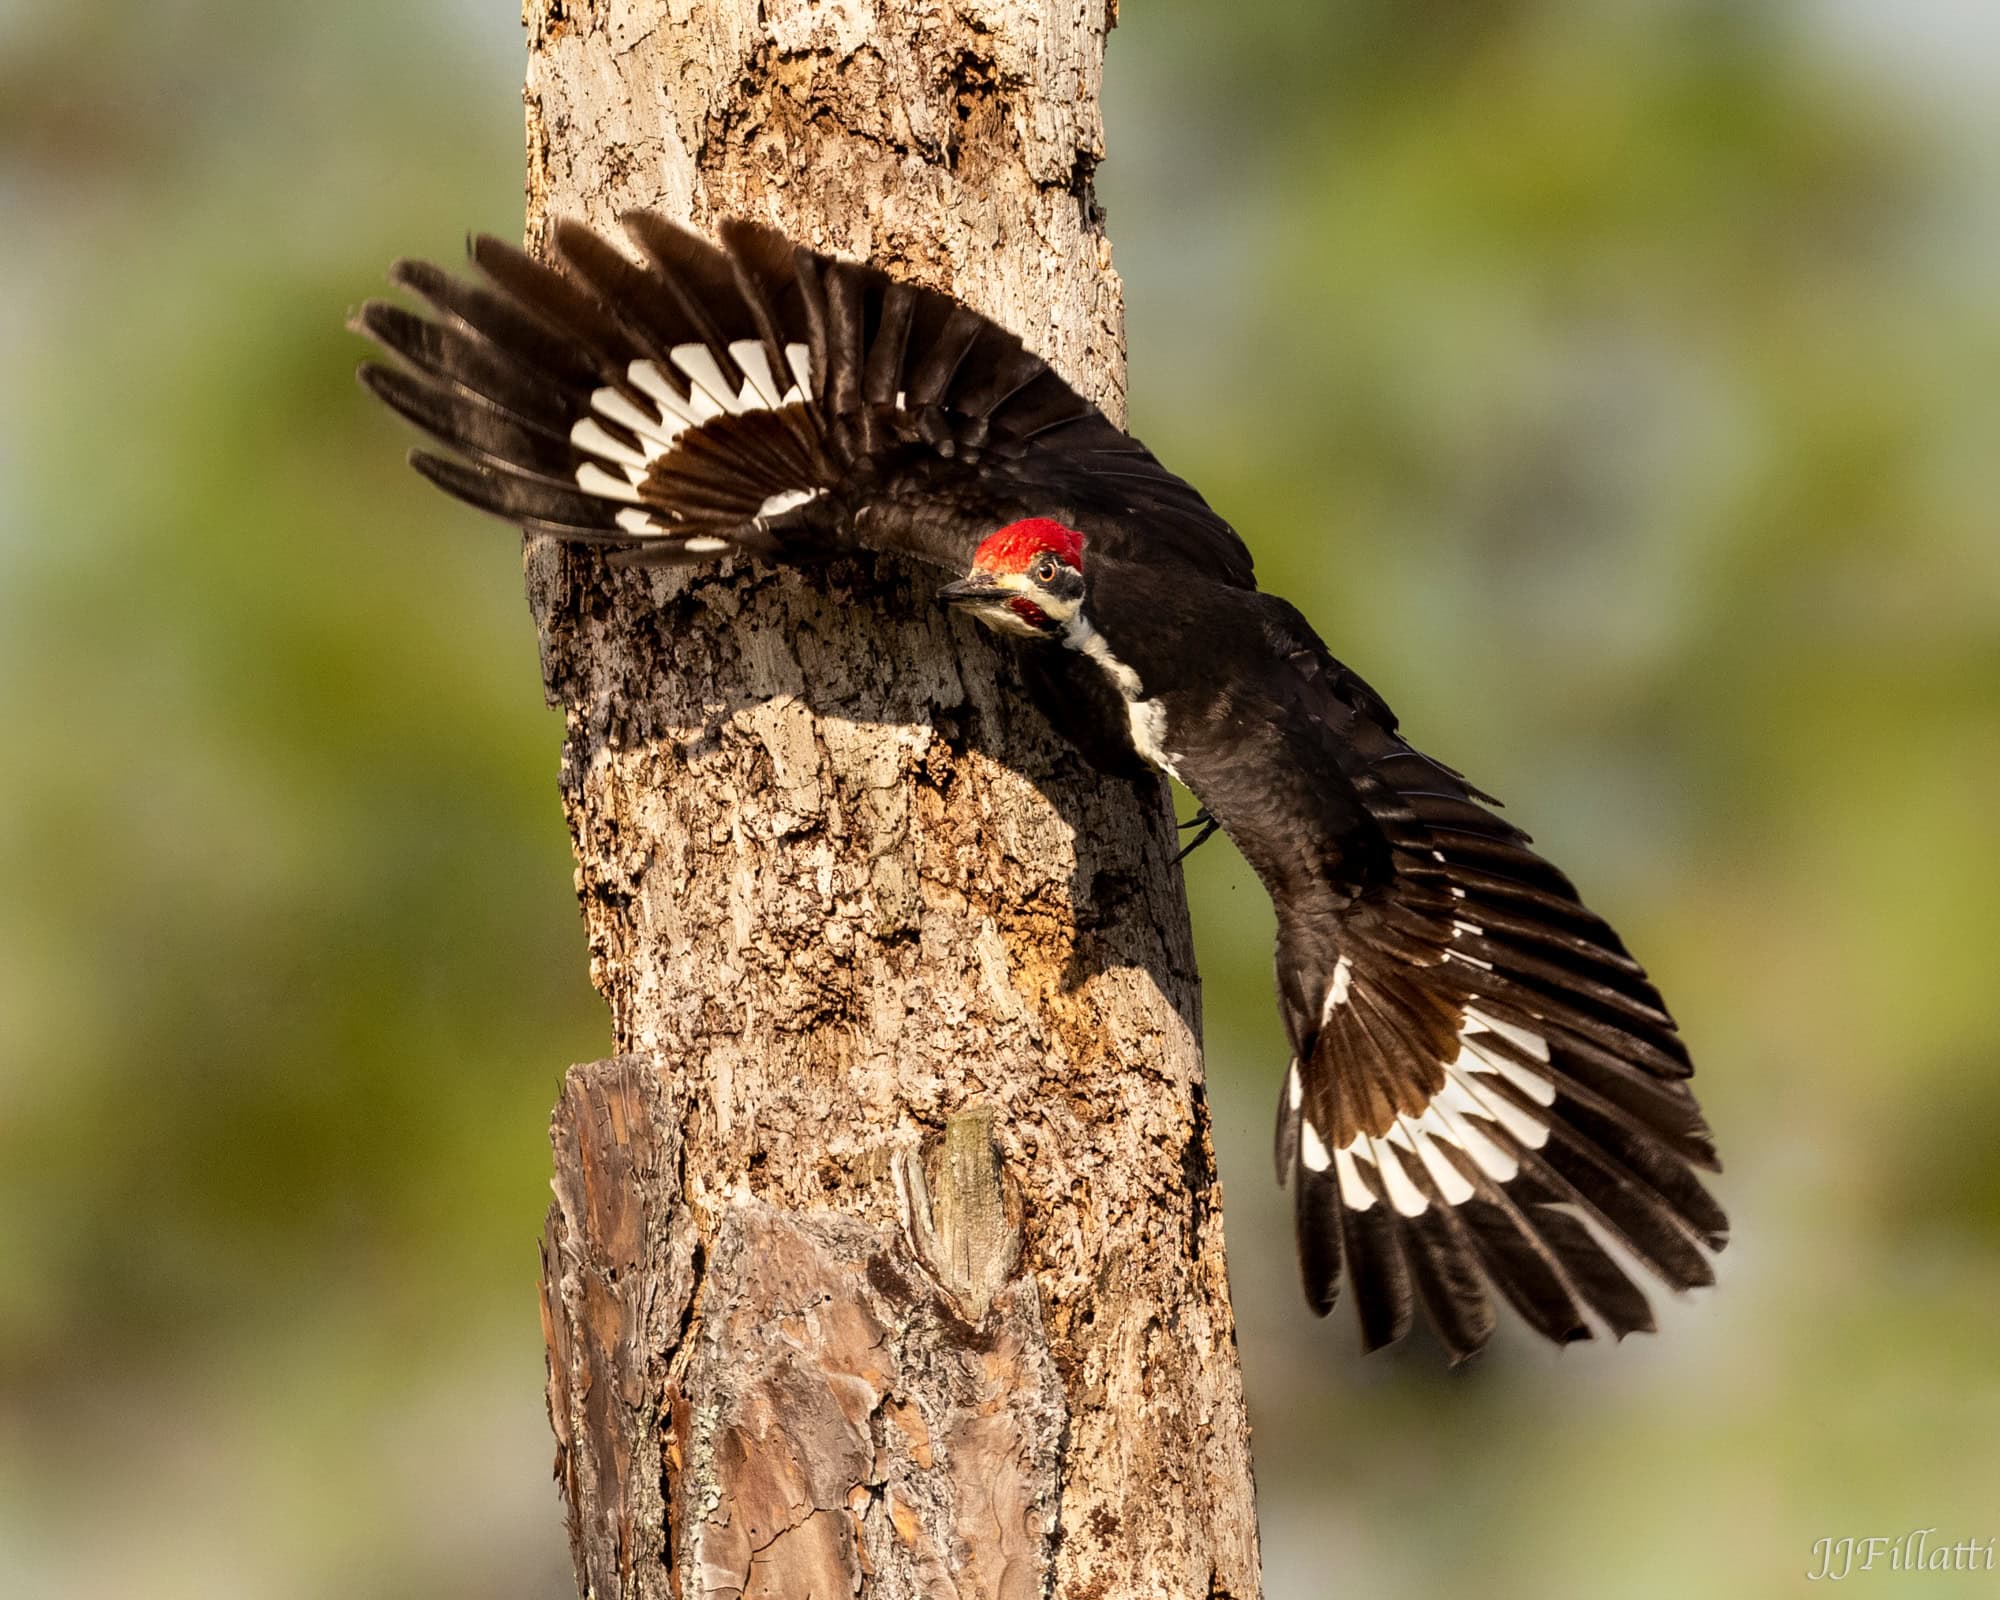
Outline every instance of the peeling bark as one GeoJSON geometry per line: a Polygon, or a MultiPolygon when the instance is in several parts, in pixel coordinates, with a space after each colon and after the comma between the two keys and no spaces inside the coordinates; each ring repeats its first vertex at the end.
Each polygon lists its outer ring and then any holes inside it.
{"type": "MultiPolygon", "coordinates": [[[[714,573],[611,572],[588,553],[530,540],[527,564],[549,695],[567,719],[562,773],[592,960],[623,1057],[572,1072],[556,1121],[557,1194],[544,1255],[551,1408],[580,1584],[586,1596],[1250,1596],[1259,1592],[1247,1444],[1200,1063],[1198,993],[1165,793],[1092,775],[1041,725],[1004,654],[931,602],[935,581],[883,561],[800,575],[741,564],[714,573]]],[[[1122,410],[1122,302],[1090,184],[1102,142],[1096,102],[1107,19],[1098,0],[623,0],[528,0],[529,238],[559,214],[604,224],[628,206],[657,205],[702,227],[737,213],[948,288],[1010,324],[1116,415],[1122,410]]]]}

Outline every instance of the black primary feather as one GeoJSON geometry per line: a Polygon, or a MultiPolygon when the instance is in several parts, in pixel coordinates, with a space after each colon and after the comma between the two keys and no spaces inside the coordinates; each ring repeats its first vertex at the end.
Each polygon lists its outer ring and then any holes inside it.
{"type": "Polygon", "coordinates": [[[537,533],[611,547],[616,561],[681,564],[736,554],[803,563],[844,551],[887,551],[965,575],[989,534],[1035,518],[1080,534],[1082,596],[1070,618],[1021,643],[1022,681],[1057,730],[1106,771],[1132,777],[1163,768],[1184,781],[1265,882],[1278,912],[1278,997],[1295,1056],[1284,1078],[1273,1148],[1281,1179],[1293,1183],[1300,1266],[1309,1303],[1330,1310],[1344,1273],[1368,1348],[1401,1338],[1420,1303],[1454,1361],[1488,1341],[1497,1296],[1554,1343],[1651,1329],[1654,1318],[1628,1262],[1678,1289],[1709,1283],[1728,1223],[1695,1171],[1716,1169],[1715,1147],[1687,1084],[1691,1061],[1657,989],[1617,936],[1483,791],[1406,741],[1384,699],[1334,657],[1293,608],[1257,591],[1248,549],[1205,501],[1007,331],[941,292],[799,247],[755,223],[725,223],[720,247],[651,212],[624,217],[625,244],[562,222],[547,263],[491,237],[472,242],[476,280],[401,261],[391,275],[433,314],[371,301],[353,324],[402,362],[362,368],[364,384],[443,447],[412,462],[449,494],[537,533]]]}

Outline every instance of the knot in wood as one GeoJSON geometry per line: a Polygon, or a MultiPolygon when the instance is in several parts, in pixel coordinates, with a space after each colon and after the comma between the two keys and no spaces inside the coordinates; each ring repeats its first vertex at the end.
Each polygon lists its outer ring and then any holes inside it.
{"type": "Polygon", "coordinates": [[[976,1325],[984,1320],[995,1296],[1012,1277],[1022,1249],[1019,1190],[1006,1173],[993,1138],[996,1109],[979,1104],[948,1120],[941,1138],[919,1151],[902,1151],[895,1167],[906,1235],[912,1252],[967,1322],[976,1325]]]}

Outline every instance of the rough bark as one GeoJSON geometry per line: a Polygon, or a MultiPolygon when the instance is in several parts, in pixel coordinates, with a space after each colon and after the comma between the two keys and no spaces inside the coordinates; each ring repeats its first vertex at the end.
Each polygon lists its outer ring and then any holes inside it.
{"type": "MultiPolygon", "coordinates": [[[[573,1070],[556,1120],[557,1180],[544,1261],[551,1407],[580,1583],[586,1596],[1250,1596],[1259,1590],[1248,1455],[1199,1051],[1198,993],[1165,793],[1093,776],[1041,724],[1002,653],[932,603],[935,578],[872,562],[804,575],[748,565],[689,575],[609,571],[588,554],[531,540],[527,561],[549,696],[567,717],[562,777],[596,982],[609,1001],[619,1059],[573,1070]]],[[[629,206],[658,205],[700,227],[739,213],[943,286],[1006,321],[1116,415],[1122,408],[1122,301],[1091,192],[1105,16],[1098,0],[628,0],[528,0],[529,239],[557,214],[604,224],[629,206]]]]}

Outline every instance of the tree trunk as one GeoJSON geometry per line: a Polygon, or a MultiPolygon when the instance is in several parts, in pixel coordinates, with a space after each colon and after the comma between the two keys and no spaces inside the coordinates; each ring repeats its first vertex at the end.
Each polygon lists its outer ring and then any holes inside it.
{"type": "MultiPolygon", "coordinates": [[[[557,1192],[544,1253],[551,1404],[579,1581],[586,1596],[1245,1597],[1259,1592],[1248,1447],[1200,1062],[1198,992],[1165,790],[1095,777],[1041,724],[1003,653],[933,603],[936,580],[881,561],[801,574],[744,564],[691,574],[610,571],[587,552],[533,539],[527,561],[549,696],[567,717],[562,777],[593,964],[623,1056],[572,1072],[557,1114],[557,1192]]],[[[528,0],[529,239],[558,214],[605,225],[626,208],[655,205],[704,229],[734,213],[949,289],[1015,329],[1116,416],[1122,413],[1122,299],[1092,195],[1105,16],[1096,0],[528,0]]]]}

